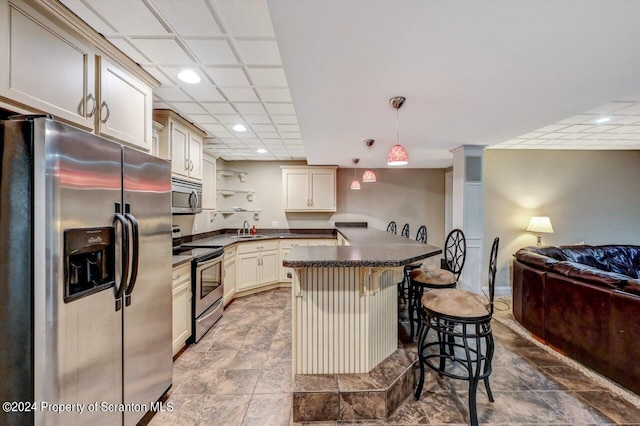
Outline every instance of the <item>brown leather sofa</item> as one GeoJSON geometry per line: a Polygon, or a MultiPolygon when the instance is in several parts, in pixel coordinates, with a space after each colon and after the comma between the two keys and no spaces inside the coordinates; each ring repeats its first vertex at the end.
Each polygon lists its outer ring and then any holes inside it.
{"type": "Polygon", "coordinates": [[[564,246],[526,247],[516,252],[513,271],[513,311],[515,319],[540,340],[559,351],[617,382],[640,395],[640,246],[622,245],[592,246],[564,246]]]}

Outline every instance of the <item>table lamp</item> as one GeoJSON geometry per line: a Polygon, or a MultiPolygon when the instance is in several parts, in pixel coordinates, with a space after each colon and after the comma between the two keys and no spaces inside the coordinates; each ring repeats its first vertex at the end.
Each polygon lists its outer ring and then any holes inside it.
{"type": "Polygon", "coordinates": [[[549,217],[543,216],[535,216],[532,217],[526,230],[537,234],[537,245],[540,246],[541,244],[541,233],[554,233],[554,231],[549,217]]]}

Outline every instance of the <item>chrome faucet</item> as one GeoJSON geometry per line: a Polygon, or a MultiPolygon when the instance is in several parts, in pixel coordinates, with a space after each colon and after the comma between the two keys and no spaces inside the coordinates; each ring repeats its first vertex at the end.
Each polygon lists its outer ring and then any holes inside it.
{"type": "Polygon", "coordinates": [[[246,219],[243,223],[242,230],[242,235],[245,236],[250,234],[249,224],[247,220],[246,219]]]}

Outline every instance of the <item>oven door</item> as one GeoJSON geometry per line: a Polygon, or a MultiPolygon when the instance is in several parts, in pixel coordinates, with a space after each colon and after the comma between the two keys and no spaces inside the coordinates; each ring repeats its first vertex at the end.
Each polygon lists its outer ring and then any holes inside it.
{"type": "Polygon", "coordinates": [[[195,287],[194,291],[195,301],[195,306],[194,317],[197,318],[205,312],[210,307],[223,296],[223,282],[222,269],[223,265],[222,261],[223,257],[220,256],[213,259],[197,263],[195,273],[195,287]]]}

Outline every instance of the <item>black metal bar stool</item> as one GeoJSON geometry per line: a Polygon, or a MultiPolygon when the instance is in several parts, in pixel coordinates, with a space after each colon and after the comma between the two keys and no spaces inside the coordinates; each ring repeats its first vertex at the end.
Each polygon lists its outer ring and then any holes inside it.
{"type": "Polygon", "coordinates": [[[489,297],[456,288],[430,291],[423,295],[421,301],[422,309],[421,313],[422,327],[418,341],[418,349],[420,376],[415,392],[415,399],[419,401],[424,383],[425,365],[443,376],[469,381],[469,408],[470,422],[472,426],[478,425],[476,398],[477,387],[480,380],[484,381],[489,401],[494,402],[489,382],[489,377],[492,371],[491,365],[494,352],[494,343],[491,326],[495,288],[496,263],[499,241],[497,237],[493,241],[489,264],[489,297]],[[457,371],[446,371],[447,361],[462,368],[457,371]],[[437,333],[437,340],[433,341],[426,340],[431,329],[437,333]]]}
{"type": "Polygon", "coordinates": [[[397,234],[397,226],[395,221],[391,221],[388,225],[386,231],[393,234],[397,234]]]}
{"type": "MultiPolygon", "coordinates": [[[[419,261],[404,266],[404,270],[403,279],[398,285],[399,294],[404,303],[407,304],[410,299],[409,295],[410,283],[410,273],[411,271],[420,267],[423,261],[419,261]]],[[[418,230],[416,237],[416,241],[425,244],[427,243],[427,229],[425,225],[421,225],[418,230]]],[[[411,332],[411,337],[413,340],[413,330],[411,332]]],[[[414,328],[411,325],[410,327],[411,331],[414,328]]],[[[408,228],[408,224],[404,226],[408,228]]]]}
{"type": "Polygon", "coordinates": [[[444,257],[440,269],[414,269],[409,272],[408,281],[409,285],[408,292],[408,311],[410,326],[410,338],[413,339],[415,325],[419,329],[420,319],[418,314],[420,310],[421,299],[425,289],[432,289],[455,288],[465,262],[466,256],[466,240],[463,232],[459,229],[454,229],[448,235],[445,242],[444,257]]]}
{"type": "Polygon", "coordinates": [[[407,222],[403,227],[401,232],[401,236],[408,238],[409,238],[410,231],[409,229],[409,225],[407,222]]]}

